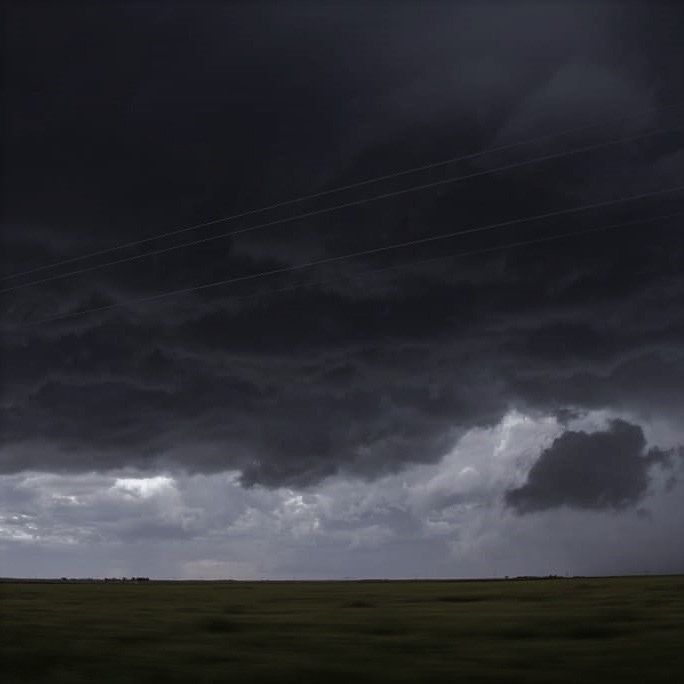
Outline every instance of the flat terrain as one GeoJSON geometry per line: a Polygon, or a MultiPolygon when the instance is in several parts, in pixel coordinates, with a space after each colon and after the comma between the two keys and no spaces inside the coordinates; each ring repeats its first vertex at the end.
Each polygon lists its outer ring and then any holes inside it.
{"type": "Polygon", "coordinates": [[[676,682],[684,670],[684,577],[558,579],[473,582],[426,582],[156,583],[60,584],[0,583],[0,678],[4,684],[19,682],[192,682],[446,682],[535,683],[676,682]]]}

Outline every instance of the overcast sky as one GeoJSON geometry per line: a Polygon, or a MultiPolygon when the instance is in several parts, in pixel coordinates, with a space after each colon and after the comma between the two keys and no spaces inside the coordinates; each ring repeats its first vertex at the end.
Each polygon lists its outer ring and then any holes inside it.
{"type": "Polygon", "coordinates": [[[676,2],[565,2],[8,3],[5,16],[1,321],[0,576],[113,576],[273,578],[446,577],[684,571],[684,210],[683,57],[684,11],[676,2]],[[493,148],[486,154],[222,222],[214,219],[493,148]],[[281,272],[138,303],[159,294],[275,270],[281,272]],[[406,242],[412,245],[287,271],[302,264],[406,242]],[[83,256],[206,222],[210,225],[78,260],[83,256]],[[360,204],[360,200],[462,176],[467,178],[360,204]],[[436,241],[424,238],[487,227],[436,241]],[[218,238],[265,222],[273,225],[218,238]]]}

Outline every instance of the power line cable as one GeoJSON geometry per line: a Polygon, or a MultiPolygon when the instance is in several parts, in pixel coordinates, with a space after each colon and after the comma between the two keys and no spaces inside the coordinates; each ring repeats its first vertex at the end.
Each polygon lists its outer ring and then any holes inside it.
{"type": "Polygon", "coordinates": [[[363,180],[314,193],[303,195],[276,203],[184,227],[73,257],[56,261],[45,265],[6,275],[0,276],[0,280],[12,279],[90,258],[103,255],[142,244],[227,222],[310,200],[396,178],[441,167],[454,163],[475,159],[490,154],[507,150],[612,124],[619,124],[644,115],[682,107],[684,103],[676,102],[654,110],[648,109],[620,119],[616,121],[589,124],[501,145],[471,153],[363,180]]]}
{"type": "Polygon", "coordinates": [[[189,293],[284,273],[297,271],[316,266],[379,253],[451,238],[462,235],[488,231],[503,227],[536,221],[622,203],[684,190],[684,184],[676,187],[629,196],[535,215],[462,230],[403,242],[316,260],[294,266],[278,268],[237,277],[164,292],[150,296],[91,308],[39,320],[29,325],[49,322],[154,301],[189,293]]]}
{"type": "Polygon", "coordinates": [[[439,180],[348,202],[307,212],[293,216],[275,220],[173,246],[123,258],[6,288],[0,290],[0,295],[30,287],[67,278],[113,266],[179,250],[213,241],[299,220],[377,201],[437,187],[452,183],[536,164],[642,139],[679,129],[679,128],[660,129],[639,135],[616,139],[563,152],[540,156],[521,162],[512,163],[486,170],[439,180]]]}
{"type": "MultiPolygon", "coordinates": [[[[298,284],[290,286],[232,297],[231,301],[245,301],[260,297],[293,292],[301,289],[319,286],[330,285],[349,279],[355,280],[385,272],[404,270],[431,263],[435,263],[463,257],[489,253],[525,246],[542,243],[614,229],[628,227],[640,224],[684,216],[684,212],[675,212],[667,214],[611,224],[539,238],[493,246],[488,248],[482,248],[433,257],[380,268],[366,270],[352,275],[298,284]]],[[[24,328],[98,312],[108,309],[125,306],[127,302],[64,314],[27,323],[17,327],[24,328]]],[[[133,300],[130,304],[143,303],[150,300],[133,300]]]]}
{"type": "Polygon", "coordinates": [[[259,297],[295,291],[301,289],[332,284],[348,279],[354,280],[376,274],[407,269],[423,265],[445,261],[461,257],[477,255],[530,245],[544,243],[562,239],[626,227],[684,216],[684,211],[652,216],[651,217],[604,225],[587,229],[576,230],[544,237],[510,243],[432,257],[391,266],[365,270],[349,276],[340,276],[328,279],[298,284],[281,288],[256,292],[231,298],[231,301],[241,301],[259,297]]]}

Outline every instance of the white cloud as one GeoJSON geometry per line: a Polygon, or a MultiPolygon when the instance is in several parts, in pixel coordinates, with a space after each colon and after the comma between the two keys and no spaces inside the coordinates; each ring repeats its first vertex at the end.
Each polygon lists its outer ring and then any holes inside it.
{"type": "Polygon", "coordinates": [[[119,491],[126,495],[143,498],[149,498],[170,490],[175,490],[175,483],[173,479],[167,476],[160,475],[160,476],[141,478],[117,478],[112,486],[113,491],[119,491]]]}

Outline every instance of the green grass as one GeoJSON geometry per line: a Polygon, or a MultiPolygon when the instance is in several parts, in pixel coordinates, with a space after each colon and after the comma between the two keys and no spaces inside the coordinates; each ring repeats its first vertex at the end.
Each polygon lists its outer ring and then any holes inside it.
{"type": "Polygon", "coordinates": [[[439,682],[510,683],[675,682],[684,670],[684,577],[648,577],[479,582],[363,582],[74,584],[0,583],[0,680],[5,684],[20,682],[108,683],[163,682],[213,683],[218,682],[439,682]]]}

